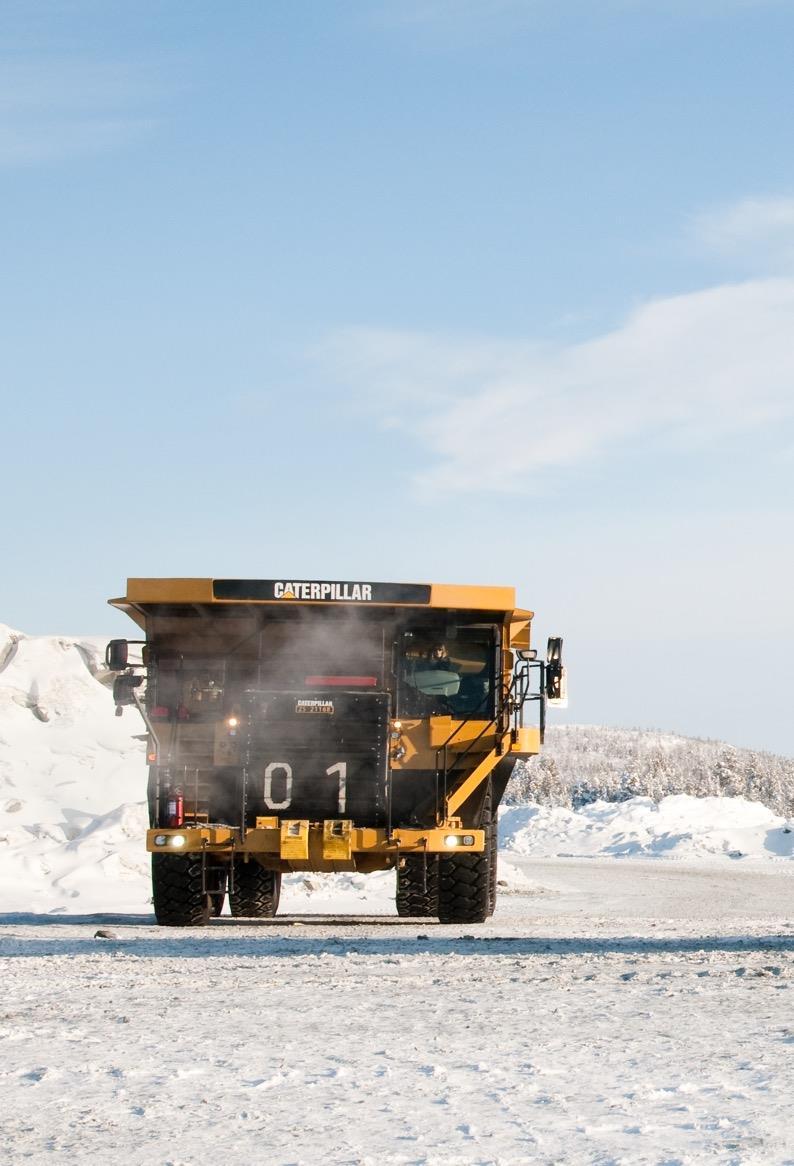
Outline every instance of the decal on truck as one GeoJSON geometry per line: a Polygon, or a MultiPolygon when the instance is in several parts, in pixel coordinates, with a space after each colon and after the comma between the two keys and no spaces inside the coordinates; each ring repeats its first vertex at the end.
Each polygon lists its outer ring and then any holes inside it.
{"type": "Polygon", "coordinates": [[[319,714],[334,715],[334,705],[332,701],[317,699],[300,699],[296,701],[295,712],[299,714],[319,714]]]}
{"type": "Polygon", "coordinates": [[[254,601],[285,600],[317,602],[337,602],[430,604],[430,585],[342,581],[227,580],[217,579],[213,581],[213,598],[220,600],[254,601]]]}

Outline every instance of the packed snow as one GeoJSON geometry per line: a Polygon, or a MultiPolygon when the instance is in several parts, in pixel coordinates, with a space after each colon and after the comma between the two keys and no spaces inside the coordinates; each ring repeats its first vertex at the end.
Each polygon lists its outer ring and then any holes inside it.
{"type": "Polygon", "coordinates": [[[789,819],[744,798],[642,797],[570,807],[530,804],[504,807],[500,823],[500,896],[495,917],[480,927],[456,927],[395,918],[392,875],[294,875],[287,882],[279,917],[251,924],[224,916],[207,928],[182,931],[154,926],[143,842],[145,769],[141,728],[130,711],[116,719],[98,639],[29,637],[0,628],[0,952],[4,990],[0,1016],[0,1153],[5,1163],[121,1161],[142,1166],[200,1166],[219,1157],[282,1166],[483,1166],[729,1163],[738,1166],[794,1165],[789,1127],[794,1071],[791,989],[794,984],[794,854],[789,819]]]}

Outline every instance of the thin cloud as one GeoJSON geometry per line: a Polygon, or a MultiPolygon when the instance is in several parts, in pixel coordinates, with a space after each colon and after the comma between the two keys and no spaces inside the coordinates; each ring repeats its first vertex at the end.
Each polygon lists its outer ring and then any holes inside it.
{"type": "Polygon", "coordinates": [[[536,0],[528,5],[526,0],[403,0],[400,4],[378,4],[376,9],[383,20],[395,24],[431,25],[436,24],[455,24],[486,21],[507,16],[524,19],[528,9],[538,9],[546,6],[550,0],[536,0]]]}
{"type": "Polygon", "coordinates": [[[168,91],[160,77],[160,70],[152,64],[124,62],[100,62],[70,58],[49,57],[45,60],[7,57],[0,61],[0,166],[11,167],[34,165],[60,160],[70,156],[117,148],[151,131],[159,121],[154,110],[168,91]]]}
{"type": "Polygon", "coordinates": [[[692,223],[692,233],[699,244],[721,257],[766,271],[779,271],[794,272],[794,196],[760,196],[746,198],[705,212],[695,217],[692,223]]]}
{"type": "MultiPolygon", "coordinates": [[[[540,15],[559,14],[559,3],[555,0],[398,0],[374,0],[372,12],[379,23],[388,26],[411,26],[428,31],[443,30],[458,39],[467,32],[487,30],[491,33],[511,32],[517,28],[531,27],[540,15]]],[[[616,13],[648,17],[656,13],[668,17],[672,16],[690,21],[712,16],[722,18],[737,10],[776,8],[787,4],[790,0],[603,0],[599,8],[606,19],[612,19],[616,13]]],[[[589,0],[575,0],[569,7],[568,17],[578,12],[592,18],[592,5],[589,0]]]]}
{"type": "Polygon", "coordinates": [[[680,444],[714,442],[731,434],[763,431],[794,415],[794,278],[756,280],[655,300],[634,311],[620,328],[584,343],[543,347],[522,343],[447,338],[404,332],[352,330],[334,336],[324,355],[340,380],[369,395],[383,420],[415,435],[430,457],[431,465],[414,479],[418,487],[460,493],[474,490],[519,491],[534,489],[556,475],[605,460],[639,439],[680,444]],[[483,450],[498,450],[498,457],[483,457],[483,450]]]}
{"type": "Polygon", "coordinates": [[[400,0],[399,4],[388,0],[374,0],[363,16],[369,25],[409,38],[413,44],[431,52],[468,51],[481,48],[484,42],[492,43],[534,27],[542,13],[554,9],[550,0],[400,0]]]}

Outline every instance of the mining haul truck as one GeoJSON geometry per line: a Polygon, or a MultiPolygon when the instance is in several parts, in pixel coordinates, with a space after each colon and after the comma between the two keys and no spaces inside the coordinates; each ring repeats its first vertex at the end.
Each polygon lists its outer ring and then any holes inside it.
{"type": "Polygon", "coordinates": [[[111,641],[107,649],[118,716],[126,705],[137,707],[146,725],[153,903],[159,925],[203,925],[228,902],[233,917],[271,917],[276,911],[284,871],[371,871],[395,868],[397,914],[463,924],[482,922],[494,911],[497,881],[497,808],[515,763],[538,752],[543,738],[546,701],[564,697],[560,639],[551,639],[545,661],[529,648],[532,612],[516,608],[513,588],[366,582],[132,578],[125,596],[109,602],[136,621],[145,639],[111,641]]]}

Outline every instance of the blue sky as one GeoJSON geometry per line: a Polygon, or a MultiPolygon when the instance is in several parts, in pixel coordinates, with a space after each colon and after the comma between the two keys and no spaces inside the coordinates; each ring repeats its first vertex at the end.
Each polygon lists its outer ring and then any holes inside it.
{"type": "Polygon", "coordinates": [[[124,620],[103,606],[131,574],[343,578],[515,583],[540,633],[565,633],[571,670],[571,720],[661,727],[794,753],[791,598],[794,452],[794,166],[791,65],[794,6],[789,0],[604,0],[565,4],[527,0],[353,0],[337,2],[6,0],[0,4],[0,381],[3,397],[4,562],[0,619],[27,632],[124,632],[124,620]]]}

